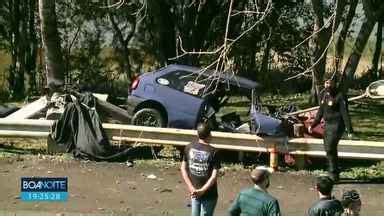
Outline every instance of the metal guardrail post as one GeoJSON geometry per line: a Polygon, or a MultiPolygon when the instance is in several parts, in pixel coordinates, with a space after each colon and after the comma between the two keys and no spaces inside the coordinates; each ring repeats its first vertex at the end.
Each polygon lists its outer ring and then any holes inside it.
{"type": "Polygon", "coordinates": [[[274,170],[272,171],[277,171],[278,169],[278,152],[276,146],[277,145],[273,145],[273,147],[269,150],[270,156],[270,167],[274,170]]]}

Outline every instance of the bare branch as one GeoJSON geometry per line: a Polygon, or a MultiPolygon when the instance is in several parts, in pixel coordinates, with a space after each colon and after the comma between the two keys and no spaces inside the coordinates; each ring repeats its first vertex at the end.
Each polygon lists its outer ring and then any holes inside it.
{"type": "Polygon", "coordinates": [[[255,15],[265,14],[265,12],[253,11],[247,11],[249,10],[242,11],[234,10],[234,14],[230,15],[233,16],[235,16],[243,14],[250,15],[252,15],[257,14],[255,15]]]}
{"type": "Polygon", "coordinates": [[[265,19],[266,16],[271,12],[272,8],[272,2],[273,1],[269,0],[265,10],[262,17],[250,27],[245,31],[240,34],[236,39],[234,39],[232,43],[233,43],[240,39],[241,38],[250,31],[252,30],[265,19]]]}
{"type": "Polygon", "coordinates": [[[324,25],[305,39],[294,47],[291,49],[295,49],[303,44],[309,40],[317,34],[327,27],[334,18],[336,13],[336,10],[329,18],[324,25]]]}
{"type": "Polygon", "coordinates": [[[137,20],[137,23],[141,23],[147,15],[148,6],[147,4],[147,0],[143,0],[143,2],[141,6],[136,12],[132,13],[132,15],[135,15],[137,20]]]}
{"type": "MultiPolygon", "coordinates": [[[[232,69],[233,68],[233,64],[229,58],[228,55],[232,48],[238,41],[262,22],[264,21],[267,16],[272,10],[272,0],[268,0],[268,1],[263,11],[260,11],[260,7],[256,4],[256,11],[247,10],[241,11],[233,11],[233,4],[234,0],[230,0],[229,7],[227,16],[225,32],[223,40],[223,44],[221,45],[213,51],[186,51],[183,46],[181,37],[179,36],[176,42],[178,48],[176,52],[178,56],[168,59],[170,60],[174,60],[182,57],[186,55],[217,55],[217,58],[214,60],[207,66],[201,69],[198,76],[195,80],[199,80],[201,76],[204,72],[208,70],[213,69],[211,74],[207,77],[204,77],[204,81],[211,80],[205,87],[203,95],[207,95],[211,92],[216,90],[224,75],[224,73],[230,73],[225,75],[231,77],[235,75],[232,69]],[[231,17],[241,15],[248,16],[252,15],[258,17],[256,21],[249,27],[244,30],[234,39],[228,38],[229,34],[229,30],[231,17]],[[179,55],[178,50],[182,50],[179,55]],[[215,88],[212,90],[213,86],[215,88]]],[[[271,35],[271,31],[269,33],[268,39],[271,35]]]]}
{"type": "Polygon", "coordinates": [[[125,4],[125,0],[119,0],[119,1],[113,4],[104,6],[100,6],[100,8],[106,9],[107,8],[115,8],[119,9],[121,6],[125,4]]]}
{"type": "Polygon", "coordinates": [[[319,58],[317,59],[318,60],[303,72],[295,75],[284,80],[285,81],[287,81],[301,76],[306,74],[313,71],[310,71],[323,59],[332,42],[333,42],[334,34],[332,34],[326,47],[319,58]]]}
{"type": "MultiPolygon", "coordinates": [[[[336,18],[338,14],[337,13],[338,8],[337,8],[339,4],[337,1],[334,11],[328,19],[326,23],[320,28],[293,48],[294,49],[303,44],[324,29],[332,22],[331,36],[330,37],[328,43],[326,47],[319,58],[318,58],[316,62],[311,65],[311,66],[301,73],[297,74],[286,79],[283,81],[287,81],[304,75],[311,72],[312,69],[323,59],[329,48],[332,42],[334,42],[333,38],[335,33],[337,29],[338,24],[336,18]]],[[[332,73],[332,78],[335,76],[336,72],[335,70],[333,74],[332,73]]]]}
{"type": "Polygon", "coordinates": [[[223,45],[219,47],[214,51],[197,51],[199,52],[193,51],[186,51],[183,46],[182,44],[182,40],[180,36],[179,36],[177,41],[180,48],[183,53],[180,55],[174,56],[176,57],[169,58],[169,60],[175,60],[182,57],[186,55],[210,55],[219,53],[223,48],[225,46],[223,45]]]}

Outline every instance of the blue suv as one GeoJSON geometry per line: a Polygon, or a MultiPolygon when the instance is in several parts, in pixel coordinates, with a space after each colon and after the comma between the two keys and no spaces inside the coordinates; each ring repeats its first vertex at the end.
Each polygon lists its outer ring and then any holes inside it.
{"type": "Polygon", "coordinates": [[[256,82],[240,77],[236,76],[231,73],[220,73],[210,70],[204,70],[200,68],[190,66],[173,64],[152,72],[142,74],[133,81],[131,85],[127,102],[127,112],[132,115],[132,124],[137,125],[160,127],[168,127],[186,129],[194,129],[200,121],[210,121],[217,131],[222,131],[240,132],[272,135],[279,135],[283,134],[282,121],[261,112],[260,96],[261,90],[260,85],[256,82]],[[248,120],[242,122],[238,113],[232,112],[222,115],[220,119],[216,119],[216,114],[220,109],[226,105],[228,100],[232,96],[245,96],[250,99],[249,103],[248,120]]]}

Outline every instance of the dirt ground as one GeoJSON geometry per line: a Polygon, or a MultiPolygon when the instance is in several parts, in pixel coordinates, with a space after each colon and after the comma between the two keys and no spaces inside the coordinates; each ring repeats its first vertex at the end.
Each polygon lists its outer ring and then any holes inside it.
{"type": "MultiPolygon", "coordinates": [[[[0,215],[141,215],[145,216],[160,215],[190,215],[189,200],[178,169],[180,163],[167,160],[154,160],[136,161],[132,168],[123,163],[91,162],[34,155],[36,156],[4,158],[0,158],[0,215]],[[20,177],[35,176],[68,177],[68,184],[69,198],[67,202],[24,202],[20,200],[20,177]],[[151,174],[156,175],[155,179],[147,178],[151,174]]],[[[308,208],[317,199],[317,195],[313,189],[314,176],[304,174],[300,172],[290,173],[277,172],[272,175],[269,192],[279,200],[283,215],[305,215],[308,208]]],[[[225,215],[231,202],[239,190],[250,185],[248,178],[248,170],[234,166],[228,167],[224,166],[222,174],[218,180],[219,199],[215,215],[225,215]]],[[[355,188],[360,192],[363,202],[362,215],[376,216],[384,215],[384,207],[382,203],[384,196],[384,185],[372,184],[338,184],[335,188],[335,196],[339,198],[344,190],[355,188]]]]}

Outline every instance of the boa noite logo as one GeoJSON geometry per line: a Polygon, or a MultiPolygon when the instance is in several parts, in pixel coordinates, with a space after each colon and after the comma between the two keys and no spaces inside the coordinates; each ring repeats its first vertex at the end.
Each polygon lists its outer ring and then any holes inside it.
{"type": "Polygon", "coordinates": [[[24,201],[68,201],[68,181],[67,177],[21,177],[21,200],[24,201]]]}

